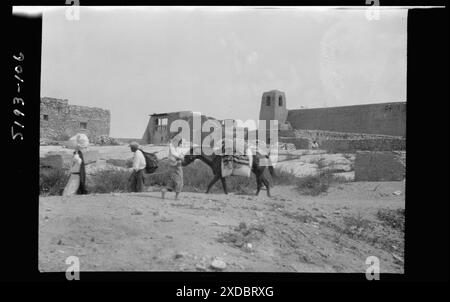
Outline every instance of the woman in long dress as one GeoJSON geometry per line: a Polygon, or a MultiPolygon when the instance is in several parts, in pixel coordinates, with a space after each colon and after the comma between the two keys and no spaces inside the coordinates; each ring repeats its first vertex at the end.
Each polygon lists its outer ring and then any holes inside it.
{"type": "Polygon", "coordinates": [[[72,165],[70,169],[70,176],[67,185],[65,186],[62,196],[69,196],[77,194],[86,194],[85,183],[85,176],[86,178],[85,171],[84,160],[82,152],[77,148],[74,153],[72,161],[72,165]]]}

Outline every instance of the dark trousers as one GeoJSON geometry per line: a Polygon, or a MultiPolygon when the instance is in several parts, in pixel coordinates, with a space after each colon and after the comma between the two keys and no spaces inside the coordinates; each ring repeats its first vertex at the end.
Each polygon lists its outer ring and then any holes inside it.
{"type": "Polygon", "coordinates": [[[138,171],[133,171],[130,178],[130,188],[132,192],[143,192],[144,190],[144,169],[142,169],[138,171]]]}

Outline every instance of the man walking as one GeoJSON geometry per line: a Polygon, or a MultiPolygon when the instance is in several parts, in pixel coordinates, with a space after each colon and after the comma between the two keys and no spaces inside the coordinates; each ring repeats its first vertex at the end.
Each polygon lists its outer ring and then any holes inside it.
{"type": "Polygon", "coordinates": [[[137,142],[130,143],[130,148],[134,155],[133,160],[132,173],[130,177],[130,184],[132,192],[142,192],[144,189],[144,170],[146,166],[146,162],[143,153],[139,150],[139,146],[137,142]]]}
{"type": "Polygon", "coordinates": [[[161,190],[162,198],[165,199],[165,193],[168,191],[175,192],[175,199],[178,200],[179,195],[183,187],[183,174],[182,163],[184,156],[182,149],[182,139],[177,142],[172,138],[169,144],[169,153],[168,158],[169,162],[168,177],[168,182],[166,186],[161,190]]]}

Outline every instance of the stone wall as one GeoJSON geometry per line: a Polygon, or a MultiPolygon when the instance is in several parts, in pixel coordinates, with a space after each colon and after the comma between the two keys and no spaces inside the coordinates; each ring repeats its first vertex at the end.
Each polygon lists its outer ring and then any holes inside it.
{"type": "Polygon", "coordinates": [[[384,135],[355,133],[336,132],[319,130],[279,130],[279,141],[285,143],[293,143],[299,149],[308,149],[314,140],[318,142],[319,148],[334,153],[345,152],[343,153],[354,152],[359,150],[376,151],[406,150],[406,139],[400,137],[384,135]]]}
{"type": "Polygon", "coordinates": [[[312,109],[300,109],[288,111],[287,121],[291,124],[294,129],[319,130],[354,133],[379,134],[406,137],[406,102],[396,102],[394,103],[386,103],[348,106],[312,109]]]}
{"type": "Polygon", "coordinates": [[[319,148],[326,150],[333,153],[349,153],[357,151],[402,151],[406,150],[406,140],[402,138],[375,138],[371,139],[345,139],[329,140],[325,140],[319,143],[319,148]]]}
{"type": "Polygon", "coordinates": [[[355,168],[355,181],[400,181],[404,179],[405,175],[405,160],[406,152],[377,152],[361,151],[356,153],[354,168],[355,168]]]}
{"type": "Polygon", "coordinates": [[[296,149],[310,149],[312,141],[309,139],[305,138],[287,137],[279,137],[279,142],[286,143],[290,143],[295,145],[296,149]]]}
{"type": "Polygon", "coordinates": [[[40,107],[40,137],[43,138],[55,139],[69,135],[65,133],[65,121],[67,117],[68,113],[68,100],[64,100],[51,98],[41,98],[40,107]]]}
{"type": "Polygon", "coordinates": [[[354,133],[342,132],[331,131],[319,130],[292,130],[294,136],[304,138],[308,138],[313,139],[319,142],[326,140],[341,139],[369,139],[390,138],[400,138],[397,136],[393,136],[377,134],[354,133]]]}
{"type": "Polygon", "coordinates": [[[66,140],[77,133],[86,133],[92,142],[100,135],[109,135],[110,127],[110,114],[109,110],[99,108],[73,105],[69,105],[67,100],[43,97],[40,103],[40,137],[55,140],[66,140]]]}
{"type": "Polygon", "coordinates": [[[110,112],[101,108],[80,106],[73,105],[69,105],[69,115],[66,121],[66,130],[70,135],[74,135],[78,132],[82,132],[86,133],[91,141],[93,141],[98,137],[102,135],[109,135],[110,129],[110,112]],[[86,123],[86,129],[82,129],[80,126],[80,123],[86,123]]]}

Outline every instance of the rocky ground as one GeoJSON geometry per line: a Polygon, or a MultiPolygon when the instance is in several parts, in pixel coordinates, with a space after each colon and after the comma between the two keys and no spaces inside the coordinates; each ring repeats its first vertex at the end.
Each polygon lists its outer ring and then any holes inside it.
{"type": "Polygon", "coordinates": [[[280,272],[366,272],[365,258],[373,255],[380,259],[381,273],[403,273],[403,258],[404,242],[400,216],[390,214],[402,212],[405,206],[404,182],[349,182],[331,187],[328,193],[314,197],[300,195],[292,186],[278,186],[273,189],[274,198],[268,198],[263,190],[259,196],[192,193],[183,193],[180,200],[173,200],[172,194],[162,201],[158,192],[138,193],[118,193],[67,197],[57,196],[39,197],[39,271],[66,271],[65,259],[70,255],[79,256],[81,271],[201,271],[280,272]]]}

